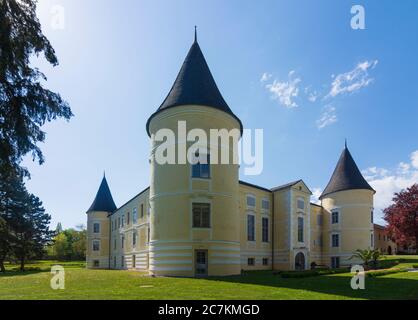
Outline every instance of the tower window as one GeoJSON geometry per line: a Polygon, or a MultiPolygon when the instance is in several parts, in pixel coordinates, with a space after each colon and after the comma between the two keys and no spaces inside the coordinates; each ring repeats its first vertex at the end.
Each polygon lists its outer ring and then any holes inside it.
{"type": "Polygon", "coordinates": [[[267,266],[269,263],[269,259],[267,258],[263,258],[262,262],[263,264],[263,266],[267,266]]]}
{"type": "Polygon", "coordinates": [[[374,213],[372,209],[371,214],[371,223],[375,222],[374,221],[374,213]]]}
{"type": "Polygon", "coordinates": [[[302,217],[298,217],[298,242],[304,242],[304,219],[302,217]]]}
{"type": "Polygon", "coordinates": [[[332,213],[332,224],[338,224],[339,222],[339,212],[337,211],[333,212],[332,213]]]}
{"type": "Polygon", "coordinates": [[[305,208],[305,203],[303,199],[298,199],[297,202],[297,208],[300,210],[304,210],[305,208]]]}
{"type": "Polygon", "coordinates": [[[339,268],[340,266],[340,258],[338,257],[332,257],[331,260],[331,267],[335,269],[335,268],[339,268]]]}
{"type": "Polygon", "coordinates": [[[196,153],[196,157],[197,163],[192,165],[192,178],[206,178],[206,179],[210,178],[210,155],[206,155],[206,161],[201,161],[201,160],[198,153],[196,153]]]}
{"type": "Polygon", "coordinates": [[[247,216],[247,240],[250,241],[255,241],[255,216],[250,214],[248,215],[247,216]]]}
{"type": "Polygon", "coordinates": [[[192,207],[193,217],[193,228],[210,228],[210,204],[202,203],[193,203],[192,207]]]}
{"type": "Polygon", "coordinates": [[[94,223],[93,226],[93,233],[97,233],[96,234],[100,233],[100,223],[94,223]]]}
{"type": "Polygon", "coordinates": [[[97,268],[101,265],[100,264],[99,260],[94,260],[93,263],[93,267],[97,268]]]}
{"type": "Polygon", "coordinates": [[[93,251],[98,252],[96,251],[100,251],[100,240],[93,240],[93,245],[92,243],[93,251]]]}
{"type": "Polygon", "coordinates": [[[339,234],[333,234],[332,237],[332,247],[337,248],[335,247],[339,247],[339,234]]]}

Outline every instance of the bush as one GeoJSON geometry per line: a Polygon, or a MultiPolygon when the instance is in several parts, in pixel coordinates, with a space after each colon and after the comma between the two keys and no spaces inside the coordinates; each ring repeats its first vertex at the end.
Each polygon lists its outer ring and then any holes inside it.
{"type": "Polygon", "coordinates": [[[392,269],[387,269],[371,271],[366,272],[366,276],[369,277],[377,277],[386,275],[390,274],[394,274],[399,273],[406,272],[408,271],[404,268],[390,268],[392,269]]]}
{"type": "Polygon", "coordinates": [[[314,270],[298,271],[289,271],[283,272],[280,274],[282,278],[302,278],[318,276],[325,275],[336,274],[341,273],[345,273],[349,272],[349,268],[341,268],[337,269],[318,269],[314,270]]]}
{"type": "Polygon", "coordinates": [[[418,269],[418,264],[415,264],[411,266],[415,269],[418,269]]]}

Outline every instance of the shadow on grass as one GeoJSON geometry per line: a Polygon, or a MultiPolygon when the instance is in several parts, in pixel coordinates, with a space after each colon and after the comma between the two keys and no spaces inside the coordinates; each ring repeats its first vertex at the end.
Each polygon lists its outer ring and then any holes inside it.
{"type": "Polygon", "coordinates": [[[32,269],[32,270],[21,271],[11,270],[6,270],[6,272],[0,272],[0,278],[5,277],[6,277],[25,276],[30,275],[47,272],[51,271],[42,269],[36,270],[32,269]]]}
{"type": "Polygon", "coordinates": [[[209,277],[208,280],[228,282],[243,284],[249,284],[273,287],[278,288],[284,288],[308,291],[340,296],[357,299],[378,299],[382,300],[395,299],[411,299],[418,300],[418,280],[412,279],[405,279],[387,277],[365,278],[365,290],[353,290],[351,287],[351,275],[347,274],[335,275],[327,275],[305,278],[282,278],[278,275],[271,274],[260,274],[224,277],[209,277]]]}

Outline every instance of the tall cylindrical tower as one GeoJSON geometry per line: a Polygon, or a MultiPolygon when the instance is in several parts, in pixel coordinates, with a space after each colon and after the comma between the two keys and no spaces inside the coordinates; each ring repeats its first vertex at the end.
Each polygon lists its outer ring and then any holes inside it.
{"type": "Polygon", "coordinates": [[[241,122],[233,113],[220,94],[196,39],[185,60],[171,91],[158,110],[148,119],[147,130],[152,142],[151,161],[150,205],[151,209],[150,226],[150,273],[157,275],[182,276],[227,275],[240,273],[240,257],[238,201],[238,164],[232,162],[233,151],[237,146],[242,130],[241,122]],[[203,161],[192,164],[187,161],[187,151],[194,143],[181,134],[182,128],[186,128],[186,135],[193,129],[198,129],[209,138],[211,129],[219,129],[234,130],[238,132],[238,139],[229,139],[219,143],[217,148],[209,143],[208,148],[200,150],[200,154],[192,153],[198,159],[209,159],[217,153],[227,150],[229,155],[229,163],[219,164],[203,161]],[[157,158],[163,143],[168,149],[175,150],[175,164],[162,164],[157,158]],[[175,135],[175,142],[159,141],[158,137],[162,133],[161,129],[170,129],[175,135]]]}
{"type": "Polygon", "coordinates": [[[110,236],[109,215],[117,209],[113,199],[105,176],[104,176],[94,200],[87,212],[87,235],[86,262],[87,268],[98,268],[105,269],[109,268],[109,254],[110,250],[109,243],[110,236]]]}
{"type": "Polygon", "coordinates": [[[342,153],[332,177],[320,198],[325,212],[324,231],[323,237],[324,247],[324,259],[323,263],[335,267],[351,265],[361,262],[355,259],[351,259],[356,249],[374,249],[373,220],[373,197],[375,192],[362,175],[346,146],[342,153]]]}

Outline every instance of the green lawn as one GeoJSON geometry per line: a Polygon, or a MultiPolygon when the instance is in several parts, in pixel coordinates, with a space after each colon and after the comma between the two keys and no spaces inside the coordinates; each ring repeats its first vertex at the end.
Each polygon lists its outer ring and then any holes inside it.
{"type": "MultiPolygon", "coordinates": [[[[138,272],[128,271],[98,270],[86,270],[82,262],[63,263],[42,261],[27,266],[37,270],[23,272],[9,271],[16,266],[7,265],[8,272],[0,276],[0,299],[130,299],[288,299],[418,299],[418,273],[408,272],[388,275],[376,278],[366,278],[366,290],[352,290],[350,286],[351,274],[344,274],[330,275],[299,279],[283,278],[270,272],[253,272],[243,276],[213,277],[206,279],[165,278],[152,278],[138,272]],[[55,291],[50,288],[50,264],[60,264],[66,267],[66,289],[55,291]]],[[[418,256],[401,256],[384,259],[385,263],[399,267],[409,267],[418,264],[418,256]]]]}

